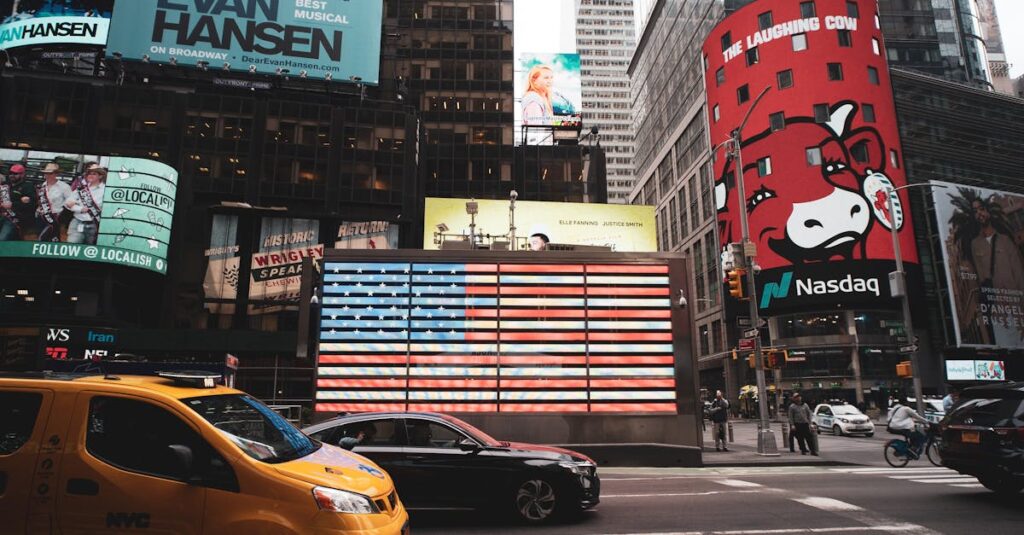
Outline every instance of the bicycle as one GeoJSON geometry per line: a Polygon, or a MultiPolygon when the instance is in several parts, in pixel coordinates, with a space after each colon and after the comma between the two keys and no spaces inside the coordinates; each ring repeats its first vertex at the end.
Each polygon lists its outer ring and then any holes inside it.
{"type": "MultiPolygon", "coordinates": [[[[890,466],[898,468],[906,466],[912,460],[921,459],[921,452],[911,446],[907,438],[895,438],[886,442],[884,446],[884,456],[886,461],[890,466]]],[[[926,432],[925,440],[922,447],[927,458],[934,466],[942,466],[942,462],[938,451],[941,438],[936,424],[930,424],[926,432]]]]}

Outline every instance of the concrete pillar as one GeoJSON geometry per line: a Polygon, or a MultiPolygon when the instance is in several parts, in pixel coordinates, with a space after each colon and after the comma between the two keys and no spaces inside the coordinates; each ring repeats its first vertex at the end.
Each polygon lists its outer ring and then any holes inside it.
{"type": "Polygon", "coordinates": [[[855,340],[850,354],[852,367],[856,402],[859,404],[864,403],[863,384],[859,351],[859,345],[856,341],[858,340],[857,335],[855,315],[855,311],[845,311],[844,315],[848,334],[855,340]]]}

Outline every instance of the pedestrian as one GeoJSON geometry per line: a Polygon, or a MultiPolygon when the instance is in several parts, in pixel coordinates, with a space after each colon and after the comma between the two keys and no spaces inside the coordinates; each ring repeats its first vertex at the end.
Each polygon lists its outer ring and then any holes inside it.
{"type": "Polygon", "coordinates": [[[716,390],[716,399],[711,403],[710,414],[713,425],[712,432],[714,436],[716,451],[728,451],[726,444],[726,424],[728,420],[729,406],[729,402],[725,399],[721,390],[716,390]]]}
{"type": "Polygon", "coordinates": [[[960,388],[949,384],[948,393],[943,399],[942,402],[944,413],[948,414],[955,405],[959,402],[960,396],[960,388]]]}
{"type": "Polygon", "coordinates": [[[802,455],[806,455],[809,449],[811,454],[817,456],[818,454],[816,446],[811,435],[810,424],[812,420],[811,412],[809,408],[803,401],[802,397],[798,392],[793,395],[793,402],[790,406],[788,413],[788,418],[794,433],[802,455]]]}

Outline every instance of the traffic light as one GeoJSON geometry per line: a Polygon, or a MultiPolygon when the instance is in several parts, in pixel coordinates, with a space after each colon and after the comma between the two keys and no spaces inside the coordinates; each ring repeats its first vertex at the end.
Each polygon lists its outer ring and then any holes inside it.
{"type": "Polygon", "coordinates": [[[745,299],[745,294],[743,280],[745,273],[745,269],[732,269],[727,274],[727,283],[730,295],[737,299],[745,299]]]}
{"type": "Polygon", "coordinates": [[[765,369],[774,369],[779,367],[779,362],[778,355],[775,351],[771,351],[766,354],[765,363],[765,369]]]}
{"type": "Polygon", "coordinates": [[[898,377],[904,378],[908,378],[913,376],[913,372],[912,368],[911,361],[904,361],[896,364],[896,372],[898,377]]]}

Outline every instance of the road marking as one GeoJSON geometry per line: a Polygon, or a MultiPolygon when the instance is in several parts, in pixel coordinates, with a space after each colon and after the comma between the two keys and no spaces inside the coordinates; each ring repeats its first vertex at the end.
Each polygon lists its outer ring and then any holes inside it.
{"type": "Polygon", "coordinates": [[[624,494],[602,495],[601,499],[614,498],[627,498],[650,497],[680,497],[685,496],[689,497],[696,496],[707,496],[723,494],[754,494],[768,492],[781,492],[781,489],[761,489],[757,490],[733,490],[711,491],[683,493],[661,493],[639,494],[624,494]]]}
{"type": "Polygon", "coordinates": [[[947,484],[954,483],[965,483],[975,481],[975,478],[969,477],[959,477],[957,478],[935,479],[914,479],[909,481],[920,483],[947,484]]]}
{"type": "Polygon", "coordinates": [[[809,496],[800,498],[792,498],[793,501],[819,509],[826,511],[863,511],[861,507],[838,500],[830,498],[822,497],[809,496]]]}
{"type": "Polygon", "coordinates": [[[919,474],[903,475],[899,475],[887,476],[891,479],[907,479],[911,480],[922,479],[947,479],[955,477],[965,478],[971,480],[975,479],[971,476],[959,475],[955,473],[929,474],[917,473],[919,474]]]}
{"type": "Polygon", "coordinates": [[[914,524],[905,523],[903,524],[889,524],[870,526],[851,526],[816,528],[790,528],[766,530],[765,529],[749,530],[705,531],[673,532],[643,532],[612,534],[605,535],[756,535],[760,534],[775,535],[829,533],[866,532],[876,531],[890,533],[911,533],[920,532],[924,527],[914,524]]]}
{"type": "Polygon", "coordinates": [[[954,487],[965,488],[984,488],[984,485],[980,483],[971,483],[969,484],[958,484],[950,485],[954,487]]]}
{"type": "Polygon", "coordinates": [[[713,479],[714,482],[724,485],[732,487],[742,488],[746,488],[761,487],[761,485],[756,483],[741,480],[729,479],[713,479]]]}
{"type": "Polygon", "coordinates": [[[835,472],[861,474],[877,474],[892,473],[925,472],[954,472],[951,469],[943,467],[921,467],[899,468],[873,467],[861,467],[857,468],[830,468],[829,470],[835,472]]]}

